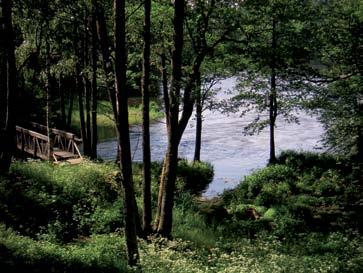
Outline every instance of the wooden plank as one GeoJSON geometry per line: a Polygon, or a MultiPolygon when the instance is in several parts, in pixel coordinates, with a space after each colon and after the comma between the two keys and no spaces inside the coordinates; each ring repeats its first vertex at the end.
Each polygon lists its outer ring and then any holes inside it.
{"type": "Polygon", "coordinates": [[[49,140],[50,139],[46,136],[37,132],[30,130],[17,126],[16,125],[16,130],[21,132],[22,130],[23,134],[24,134],[32,136],[48,142],[49,140]]]}
{"type": "Polygon", "coordinates": [[[76,154],[65,151],[54,151],[54,155],[61,158],[65,159],[68,158],[77,157],[77,155],[76,154]]]}
{"type": "Polygon", "coordinates": [[[81,158],[77,158],[75,159],[70,159],[66,160],[67,162],[73,165],[74,164],[79,164],[84,160],[81,158]]]}

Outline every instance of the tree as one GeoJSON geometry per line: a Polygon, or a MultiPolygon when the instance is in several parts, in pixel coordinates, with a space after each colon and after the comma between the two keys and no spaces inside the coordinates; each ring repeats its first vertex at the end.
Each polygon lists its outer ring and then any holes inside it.
{"type": "Polygon", "coordinates": [[[155,228],[158,234],[165,236],[170,236],[172,225],[172,212],[174,201],[174,192],[178,159],[179,131],[178,125],[179,117],[180,93],[181,88],[182,70],[182,61],[183,41],[184,35],[183,30],[185,0],[175,0],[174,5],[174,17],[173,22],[174,30],[173,39],[172,66],[172,77],[170,90],[168,96],[163,99],[167,101],[166,105],[169,105],[166,115],[167,120],[168,144],[167,151],[164,160],[162,173],[159,188],[157,213],[156,217],[155,228]]]}
{"type": "Polygon", "coordinates": [[[362,57],[363,53],[362,45],[363,5],[361,1],[346,0],[342,1],[336,0],[320,3],[319,8],[321,15],[318,23],[320,28],[316,28],[315,35],[317,42],[315,49],[318,53],[319,65],[315,70],[315,76],[308,79],[316,85],[311,94],[310,107],[318,111],[325,130],[324,142],[326,147],[334,152],[349,156],[354,160],[363,162],[363,91],[362,87],[363,81],[362,75],[363,67],[362,57]]]}
{"type": "MultiPolygon", "coordinates": [[[[215,48],[220,44],[233,29],[234,25],[227,27],[219,22],[218,23],[224,27],[214,29],[214,35],[207,32],[211,30],[210,23],[212,14],[218,14],[216,11],[216,1],[196,1],[190,6],[198,15],[198,21],[194,29],[188,28],[189,34],[192,30],[195,35],[190,35],[193,54],[190,56],[188,68],[184,76],[182,66],[186,59],[183,59],[184,33],[184,23],[185,13],[183,1],[175,1],[174,6],[174,18],[173,22],[174,30],[173,38],[172,65],[172,71],[170,87],[167,95],[165,83],[164,86],[164,101],[167,121],[168,145],[163,164],[161,179],[159,188],[157,214],[155,221],[155,228],[156,232],[163,236],[170,236],[172,225],[172,215],[174,200],[174,193],[178,155],[178,147],[186,127],[193,112],[195,100],[195,91],[200,77],[201,67],[207,55],[212,53],[215,48]],[[181,114],[179,119],[179,107],[182,106],[181,114]],[[207,39],[208,34],[211,34],[211,38],[207,39]]],[[[223,8],[224,1],[219,2],[223,8]]],[[[222,12],[220,16],[225,15],[222,12]]]]}
{"type": "Polygon", "coordinates": [[[12,20],[12,14],[13,2],[10,0],[3,0],[1,4],[3,25],[3,33],[6,38],[3,42],[4,54],[4,58],[6,65],[5,77],[6,87],[4,90],[6,94],[6,99],[4,102],[4,109],[6,109],[5,120],[1,121],[0,136],[0,173],[7,173],[10,166],[12,157],[15,150],[15,126],[16,122],[15,103],[17,92],[17,79],[16,77],[17,73],[15,55],[15,37],[12,20]]]}
{"type": "Polygon", "coordinates": [[[98,50],[97,23],[96,14],[96,10],[97,6],[93,4],[92,7],[91,29],[92,41],[92,54],[91,58],[92,62],[92,79],[91,83],[92,95],[91,124],[91,153],[90,155],[92,159],[97,159],[97,143],[98,139],[97,132],[97,103],[98,99],[97,76],[97,72],[98,50]]]}
{"type": "Polygon", "coordinates": [[[149,108],[150,98],[149,100],[150,72],[150,58],[151,36],[150,32],[151,28],[151,0],[145,0],[144,5],[144,34],[143,65],[142,88],[142,95],[143,117],[143,230],[146,235],[151,232],[152,211],[151,202],[151,163],[150,140],[150,133],[149,124],[150,126],[149,108]]]}
{"type": "Polygon", "coordinates": [[[128,93],[126,81],[127,59],[126,38],[125,23],[126,25],[125,10],[125,0],[114,0],[114,5],[115,13],[114,17],[115,27],[114,34],[115,32],[115,90],[117,117],[118,117],[116,126],[118,131],[118,141],[120,149],[120,166],[122,175],[121,179],[124,191],[125,228],[126,247],[128,263],[132,266],[136,265],[138,261],[138,249],[136,233],[136,220],[135,213],[137,209],[134,194],[132,171],[132,166],[129,131],[128,110],[128,93]]]}
{"type": "Polygon", "coordinates": [[[196,124],[196,132],[195,145],[194,156],[193,161],[200,161],[201,150],[202,138],[203,116],[203,112],[207,109],[211,107],[213,103],[212,102],[214,96],[219,89],[214,89],[214,87],[221,79],[221,75],[208,75],[203,78],[203,84],[201,81],[197,81],[196,100],[195,114],[196,124]]]}
{"type": "Polygon", "coordinates": [[[244,24],[240,27],[243,32],[242,39],[231,41],[238,42],[241,46],[245,71],[241,72],[238,88],[239,94],[233,98],[234,107],[243,108],[242,115],[250,111],[255,111],[257,115],[256,119],[245,128],[245,133],[250,134],[258,133],[268,126],[270,134],[270,153],[269,162],[273,164],[276,160],[275,141],[275,129],[278,116],[282,117],[289,122],[299,122],[293,111],[301,108],[301,95],[298,91],[303,88],[302,82],[307,72],[311,70],[310,62],[313,58],[314,53],[311,47],[312,38],[310,34],[312,30],[309,24],[309,18],[312,18],[310,1],[264,0],[262,1],[245,1],[243,7],[245,11],[244,24]]]}

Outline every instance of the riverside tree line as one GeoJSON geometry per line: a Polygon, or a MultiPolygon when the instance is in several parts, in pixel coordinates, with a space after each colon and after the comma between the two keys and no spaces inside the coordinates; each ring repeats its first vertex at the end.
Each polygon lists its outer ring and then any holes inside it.
{"type": "Polygon", "coordinates": [[[237,96],[220,106],[229,111],[255,111],[257,119],[246,128],[246,133],[255,133],[268,126],[270,131],[270,164],[275,162],[274,129],[279,117],[295,122],[294,110],[305,109],[318,113],[326,129],[325,144],[332,151],[349,155],[353,160],[361,162],[363,157],[362,122],[363,99],[362,82],[362,40],[363,2],[354,0],[307,1],[269,0],[185,0],[165,1],[137,0],[23,1],[1,0],[0,35],[1,39],[0,100],[0,172],[7,173],[15,150],[15,125],[32,120],[70,130],[72,113],[76,104],[79,112],[80,131],[86,155],[93,159],[97,158],[97,101],[104,98],[110,101],[118,138],[120,173],[118,181],[124,186],[125,233],[129,265],[137,264],[138,257],[137,236],[144,237],[153,232],[166,237],[171,236],[174,195],[179,143],[195,108],[197,113],[196,150],[195,160],[200,160],[200,147],[202,128],[202,109],[206,99],[204,87],[215,79],[234,75],[238,76],[237,96]],[[158,95],[159,87],[162,91],[167,126],[168,144],[160,179],[156,214],[153,222],[151,200],[149,110],[150,98],[158,95]],[[143,135],[143,217],[139,218],[133,187],[128,112],[128,97],[142,95],[143,135]]]}

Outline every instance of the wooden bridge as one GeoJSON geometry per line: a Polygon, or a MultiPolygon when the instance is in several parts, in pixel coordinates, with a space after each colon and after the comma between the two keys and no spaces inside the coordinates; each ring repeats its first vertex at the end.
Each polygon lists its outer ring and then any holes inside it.
{"type": "Polygon", "coordinates": [[[73,164],[79,163],[83,159],[78,147],[82,140],[77,137],[73,134],[68,132],[52,128],[50,130],[50,138],[47,134],[47,127],[37,123],[30,123],[31,130],[16,125],[16,134],[17,148],[24,153],[26,153],[36,158],[53,161],[57,163],[61,161],[67,161],[73,164]]]}

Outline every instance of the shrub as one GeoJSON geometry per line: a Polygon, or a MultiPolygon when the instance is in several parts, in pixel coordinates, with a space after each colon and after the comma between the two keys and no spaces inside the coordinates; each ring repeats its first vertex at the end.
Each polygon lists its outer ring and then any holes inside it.
{"type": "Polygon", "coordinates": [[[122,227],[122,207],[118,189],[113,178],[116,169],[113,165],[101,164],[86,162],[77,166],[67,165],[54,165],[44,162],[34,162],[32,163],[13,163],[12,168],[12,180],[2,182],[0,188],[1,220],[23,234],[34,237],[46,233],[49,238],[61,241],[69,241],[81,235],[86,236],[94,232],[107,232],[114,231],[116,227],[122,227]]]}
{"type": "MultiPolygon", "coordinates": [[[[210,163],[206,162],[189,162],[185,159],[181,159],[178,163],[177,176],[177,185],[176,185],[178,193],[186,191],[193,194],[199,194],[206,189],[209,184],[213,179],[214,173],[213,167],[210,163]]],[[[162,162],[153,162],[151,166],[152,177],[154,182],[153,187],[153,194],[157,197],[157,182],[160,178],[162,170],[162,162]]]]}
{"type": "Polygon", "coordinates": [[[52,272],[56,273],[85,272],[127,272],[127,263],[122,251],[124,243],[124,239],[113,234],[94,236],[84,241],[66,245],[59,245],[43,240],[38,241],[24,236],[20,236],[10,229],[6,229],[4,225],[0,225],[0,263],[1,269],[5,272],[32,272],[45,273],[52,272]]]}
{"type": "Polygon", "coordinates": [[[281,197],[289,194],[290,189],[294,187],[296,176],[294,170],[289,167],[281,165],[271,165],[263,169],[259,170],[244,178],[244,179],[234,190],[224,193],[223,198],[227,204],[236,203],[254,203],[257,197],[262,194],[257,203],[259,205],[264,205],[274,201],[281,197]],[[273,196],[276,192],[281,196],[276,198],[273,196]]]}
{"type": "Polygon", "coordinates": [[[183,184],[178,186],[183,190],[185,190],[193,194],[199,194],[206,189],[206,188],[212,180],[214,175],[213,167],[210,163],[204,162],[191,162],[191,163],[184,159],[179,161],[178,166],[177,175],[182,183],[183,184]]]}

